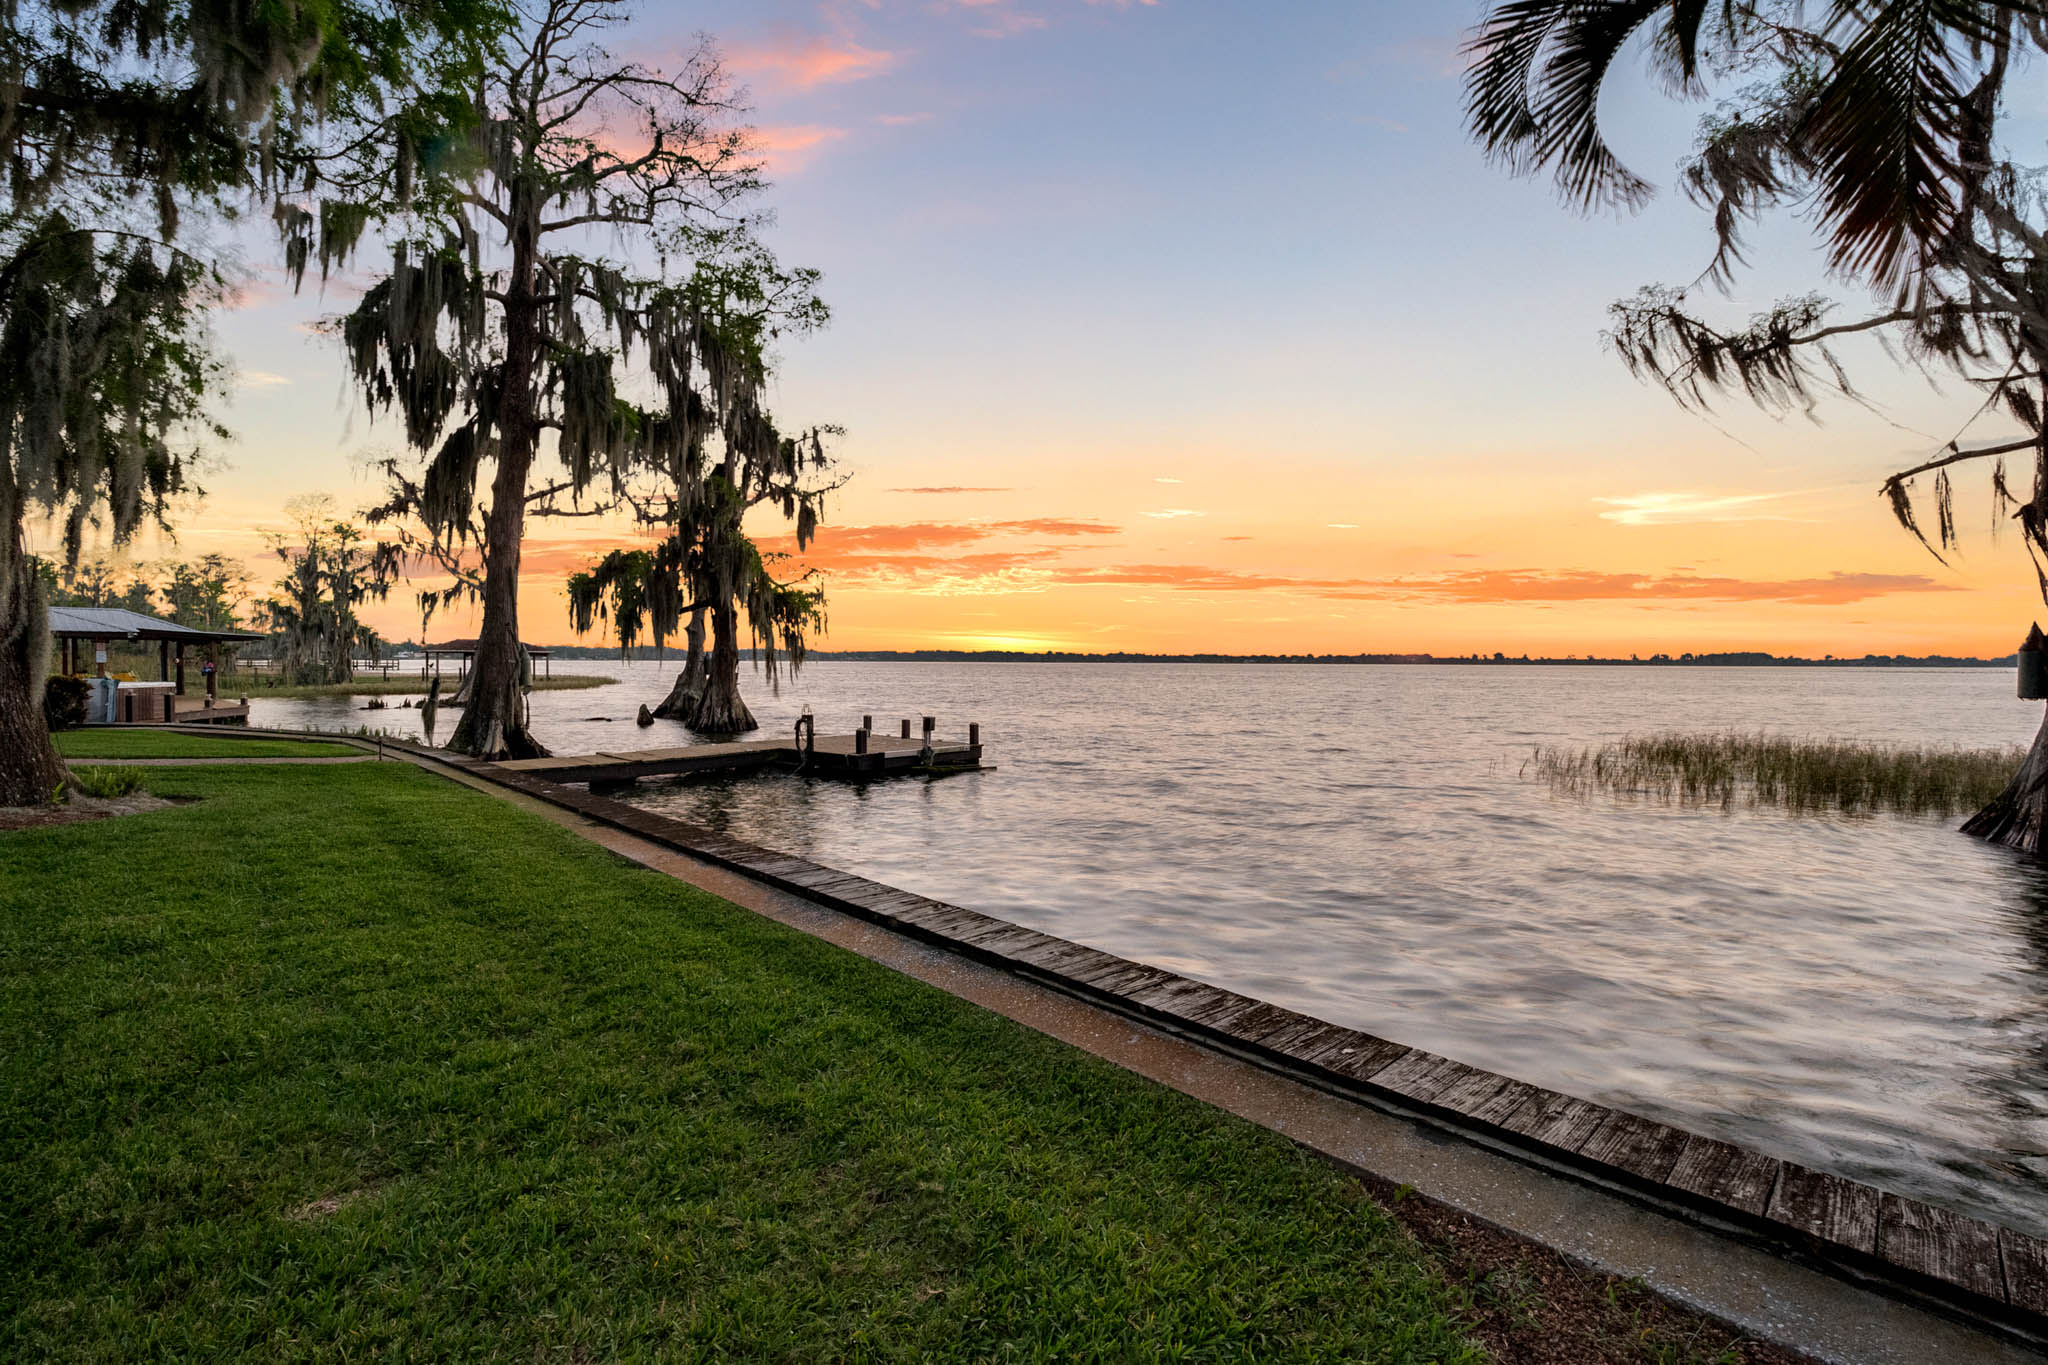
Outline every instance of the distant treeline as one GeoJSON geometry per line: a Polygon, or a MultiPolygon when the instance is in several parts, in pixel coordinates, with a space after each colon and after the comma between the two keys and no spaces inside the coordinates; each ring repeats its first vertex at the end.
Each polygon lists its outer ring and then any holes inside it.
{"type": "MultiPolygon", "coordinates": [[[[1657,654],[1645,657],[1547,657],[1488,655],[1437,656],[1425,653],[1297,654],[1190,654],[916,650],[831,651],[810,650],[808,658],[865,661],[944,662],[1169,663],[1260,664],[1489,665],[1781,667],[2015,667],[2015,655],[1993,658],[1867,654],[1859,657],[1808,658],[1756,652],[1657,654]]],[[[548,646],[556,659],[617,661],[628,655],[617,647],[548,646]]],[[[658,653],[650,648],[637,648],[629,653],[633,659],[653,659],[658,653]]],[[[679,650],[669,649],[666,657],[679,657],[679,650]]],[[[751,660],[754,651],[742,651],[751,660]]]]}

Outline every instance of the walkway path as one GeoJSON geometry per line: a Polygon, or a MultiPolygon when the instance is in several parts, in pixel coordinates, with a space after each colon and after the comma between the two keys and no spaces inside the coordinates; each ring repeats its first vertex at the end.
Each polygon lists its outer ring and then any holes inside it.
{"type": "Polygon", "coordinates": [[[302,756],[105,758],[82,757],[68,758],[66,762],[77,766],[140,767],[305,765],[353,764],[379,761],[369,753],[342,756],[302,756]]]}

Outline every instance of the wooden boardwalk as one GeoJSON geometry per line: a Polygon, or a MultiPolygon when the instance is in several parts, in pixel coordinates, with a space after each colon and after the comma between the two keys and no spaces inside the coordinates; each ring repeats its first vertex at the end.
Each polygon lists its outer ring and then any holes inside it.
{"type": "MultiPolygon", "coordinates": [[[[869,735],[863,751],[859,735],[819,735],[808,752],[793,739],[704,744],[650,750],[605,752],[502,762],[492,766],[558,783],[629,783],[641,778],[693,775],[743,773],[768,769],[809,772],[821,776],[859,780],[927,770],[920,757],[926,744],[919,737],[869,735]]],[[[932,769],[980,769],[982,749],[980,743],[932,740],[932,769]]]]}

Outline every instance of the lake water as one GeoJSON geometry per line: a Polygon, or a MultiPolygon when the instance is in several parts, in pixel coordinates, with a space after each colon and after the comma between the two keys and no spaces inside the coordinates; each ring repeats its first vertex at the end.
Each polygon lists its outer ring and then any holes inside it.
{"type": "MultiPolygon", "coordinates": [[[[1518,774],[1530,748],[1674,727],[1994,746],[2027,741],[2040,711],[2014,699],[2010,671],[901,663],[815,662],[776,699],[754,675],[747,688],[765,735],[785,735],[806,701],[827,733],[933,713],[948,736],[979,720],[993,773],[858,786],[786,776],[642,784],[629,799],[662,812],[1521,1078],[2048,1235],[2048,874],[1954,832],[1953,821],[1686,809],[1561,798],[1518,774]]],[[[566,664],[625,680],[600,690],[533,694],[534,729],[560,753],[687,743],[680,726],[633,727],[634,710],[666,693],[671,664],[566,664]]],[[[417,712],[257,699],[253,723],[417,733],[417,712]]]]}

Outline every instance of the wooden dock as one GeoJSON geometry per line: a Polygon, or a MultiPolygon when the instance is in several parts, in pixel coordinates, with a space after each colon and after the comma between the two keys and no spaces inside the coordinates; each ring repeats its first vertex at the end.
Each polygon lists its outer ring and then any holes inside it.
{"type": "Polygon", "coordinates": [[[642,778],[744,773],[771,769],[853,780],[936,771],[981,769],[982,750],[976,725],[965,742],[930,739],[930,760],[923,756],[928,740],[914,736],[820,735],[807,745],[794,738],[693,745],[652,750],[605,752],[502,762],[492,766],[557,783],[630,783],[642,778]]]}

